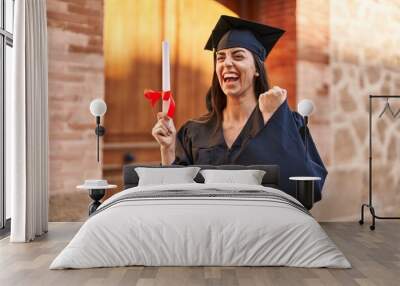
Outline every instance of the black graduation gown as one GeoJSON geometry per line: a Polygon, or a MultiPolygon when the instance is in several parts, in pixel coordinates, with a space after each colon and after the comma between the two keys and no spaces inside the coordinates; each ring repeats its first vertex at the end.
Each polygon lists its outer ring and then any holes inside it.
{"type": "Polygon", "coordinates": [[[263,164],[264,165],[275,164],[280,166],[280,186],[283,191],[295,197],[296,184],[288,179],[292,176],[314,176],[321,177],[321,181],[316,181],[314,199],[318,202],[321,198],[321,193],[324,182],[327,175],[327,171],[319,155],[311,136],[307,139],[308,152],[305,154],[305,146],[301,134],[304,129],[304,121],[301,115],[290,110],[286,100],[277,110],[265,125],[262,114],[257,103],[257,105],[237,138],[230,149],[226,144],[221,127],[213,134],[217,122],[214,118],[205,123],[189,121],[183,125],[177,133],[176,148],[176,157],[173,164],[186,165],[199,164],[222,165],[228,164],[247,165],[263,164]]]}

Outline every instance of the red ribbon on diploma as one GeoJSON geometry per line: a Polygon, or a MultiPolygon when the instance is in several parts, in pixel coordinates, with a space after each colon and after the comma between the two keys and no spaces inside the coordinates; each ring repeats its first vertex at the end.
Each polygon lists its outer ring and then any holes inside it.
{"type": "Polygon", "coordinates": [[[152,106],[152,108],[161,97],[163,101],[169,101],[169,105],[167,113],[168,116],[172,118],[175,112],[175,104],[174,100],[172,96],[172,92],[170,91],[161,91],[145,90],[144,95],[150,102],[152,106]]]}

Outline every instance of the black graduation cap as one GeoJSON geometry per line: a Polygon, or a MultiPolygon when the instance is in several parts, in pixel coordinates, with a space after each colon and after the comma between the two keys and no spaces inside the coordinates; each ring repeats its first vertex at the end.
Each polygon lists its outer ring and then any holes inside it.
{"type": "Polygon", "coordinates": [[[214,28],[210,37],[204,49],[213,51],[214,49],[217,51],[223,49],[237,47],[245,48],[255,53],[263,62],[275,44],[285,31],[281,29],[245,20],[238,18],[225,15],[222,15],[214,28]]]}

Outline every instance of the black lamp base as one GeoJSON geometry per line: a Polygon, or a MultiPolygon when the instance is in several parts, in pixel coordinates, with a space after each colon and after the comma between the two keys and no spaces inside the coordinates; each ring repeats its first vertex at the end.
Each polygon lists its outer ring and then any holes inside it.
{"type": "Polygon", "coordinates": [[[94,201],[89,205],[89,215],[90,215],[97,210],[97,209],[101,204],[100,200],[104,197],[105,193],[105,189],[91,189],[89,190],[89,194],[90,198],[94,201]]]}
{"type": "Polygon", "coordinates": [[[310,180],[300,180],[296,181],[296,197],[304,206],[306,208],[309,210],[313,207],[314,199],[314,181],[310,180]]]}

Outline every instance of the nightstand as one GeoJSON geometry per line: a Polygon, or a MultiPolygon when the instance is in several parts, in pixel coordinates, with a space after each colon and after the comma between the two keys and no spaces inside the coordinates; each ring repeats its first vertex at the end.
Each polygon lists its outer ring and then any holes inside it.
{"type": "Polygon", "coordinates": [[[89,195],[92,200],[93,200],[91,204],[89,206],[89,215],[96,211],[96,210],[101,204],[100,200],[103,198],[107,189],[113,189],[117,187],[117,185],[112,185],[108,184],[106,180],[85,180],[85,184],[77,186],[78,189],[85,189],[89,191],[89,195]]]}
{"type": "Polygon", "coordinates": [[[314,177],[300,176],[298,177],[290,177],[289,179],[296,182],[296,199],[299,201],[309,210],[313,207],[314,199],[314,185],[315,181],[318,181],[322,179],[319,177],[314,177]]]}

